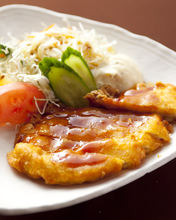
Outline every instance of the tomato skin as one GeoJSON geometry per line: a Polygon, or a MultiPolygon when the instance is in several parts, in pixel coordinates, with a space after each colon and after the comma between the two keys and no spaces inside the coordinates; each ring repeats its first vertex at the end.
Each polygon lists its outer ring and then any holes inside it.
{"type": "MultiPolygon", "coordinates": [[[[1,86],[0,87],[0,126],[2,126],[6,124],[7,123],[14,125],[23,123],[29,120],[32,114],[33,113],[37,112],[37,109],[35,104],[34,97],[42,99],[45,98],[44,94],[36,87],[34,85],[27,83],[19,82],[16,82],[8,84],[1,86]]],[[[41,102],[37,102],[39,107],[42,108],[44,104],[44,101],[39,101],[41,102]]]]}

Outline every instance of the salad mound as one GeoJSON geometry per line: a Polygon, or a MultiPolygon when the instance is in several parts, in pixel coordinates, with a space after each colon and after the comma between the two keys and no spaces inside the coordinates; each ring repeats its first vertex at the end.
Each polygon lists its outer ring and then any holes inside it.
{"type": "MultiPolygon", "coordinates": [[[[60,61],[62,56],[62,55],[65,50],[70,47],[79,52],[88,65],[85,69],[90,69],[95,79],[98,89],[105,84],[109,84],[121,91],[128,89],[135,85],[137,83],[142,81],[143,79],[142,75],[134,61],[130,58],[126,56],[116,52],[114,48],[116,41],[110,41],[104,36],[98,33],[93,29],[85,29],[80,23],[78,27],[73,26],[61,27],[54,24],[39,32],[28,33],[22,40],[13,39],[5,45],[5,49],[0,48],[0,52],[3,51],[0,55],[4,55],[0,60],[0,75],[4,75],[14,81],[29,82],[38,87],[45,95],[46,99],[53,100],[56,98],[52,89],[50,88],[48,79],[42,74],[38,64],[46,57],[53,57],[60,61]]],[[[65,62],[70,62],[67,56],[65,62]]],[[[93,81],[91,89],[95,88],[93,81]]]]}

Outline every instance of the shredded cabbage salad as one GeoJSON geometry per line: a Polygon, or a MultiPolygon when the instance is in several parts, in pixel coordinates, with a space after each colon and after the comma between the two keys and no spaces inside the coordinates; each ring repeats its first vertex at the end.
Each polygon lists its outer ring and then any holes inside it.
{"type": "Polygon", "coordinates": [[[49,85],[49,81],[41,72],[38,65],[41,60],[45,57],[54,57],[60,59],[63,52],[67,47],[71,47],[81,52],[82,55],[86,61],[94,75],[101,68],[102,72],[104,67],[106,70],[108,65],[113,66],[116,64],[116,55],[112,47],[117,42],[108,42],[105,36],[96,33],[94,29],[89,30],[84,28],[80,23],[78,28],[74,26],[62,27],[54,24],[40,32],[33,32],[29,34],[25,35],[24,40],[20,41],[14,38],[9,42],[5,43],[12,51],[11,55],[7,56],[7,58],[0,60],[0,76],[4,75],[13,80],[14,81],[18,81],[29,82],[40,88],[44,93],[47,100],[55,101],[55,97],[53,92],[49,85]]]}

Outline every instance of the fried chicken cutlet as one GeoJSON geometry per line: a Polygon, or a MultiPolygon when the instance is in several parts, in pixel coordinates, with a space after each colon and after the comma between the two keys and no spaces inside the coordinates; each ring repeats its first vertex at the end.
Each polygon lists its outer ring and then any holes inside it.
{"type": "Polygon", "coordinates": [[[97,90],[93,91],[85,96],[89,101],[91,105],[98,106],[102,106],[109,109],[122,109],[129,110],[137,112],[141,112],[156,113],[169,118],[172,119],[176,118],[176,86],[174,86],[170,84],[164,84],[160,82],[155,83],[157,84],[147,83],[141,83],[137,84],[135,89],[128,90],[118,96],[113,96],[107,92],[109,91],[104,90],[97,90]]]}
{"type": "Polygon", "coordinates": [[[169,132],[161,119],[158,115],[138,115],[127,113],[122,113],[115,111],[89,107],[80,109],[63,109],[59,108],[55,113],[42,116],[35,120],[22,126],[17,134],[15,147],[8,155],[8,160],[9,164],[20,172],[24,173],[33,178],[43,178],[47,184],[75,184],[92,181],[96,180],[113,173],[117,173],[123,168],[131,168],[139,165],[147,154],[162,146],[170,141],[169,132]]]}

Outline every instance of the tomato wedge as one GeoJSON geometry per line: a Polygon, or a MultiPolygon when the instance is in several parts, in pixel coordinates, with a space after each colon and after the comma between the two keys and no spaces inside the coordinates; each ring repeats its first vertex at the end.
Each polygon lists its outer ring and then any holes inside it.
{"type": "MultiPolygon", "coordinates": [[[[7,123],[14,125],[23,123],[29,120],[32,114],[33,113],[37,112],[37,109],[35,104],[34,97],[42,99],[45,98],[44,94],[36,87],[34,85],[27,83],[19,82],[16,82],[8,84],[1,86],[0,87],[0,126],[2,126],[6,124],[7,123]]],[[[39,108],[42,108],[44,104],[44,101],[39,101],[38,104],[39,108]]]]}

